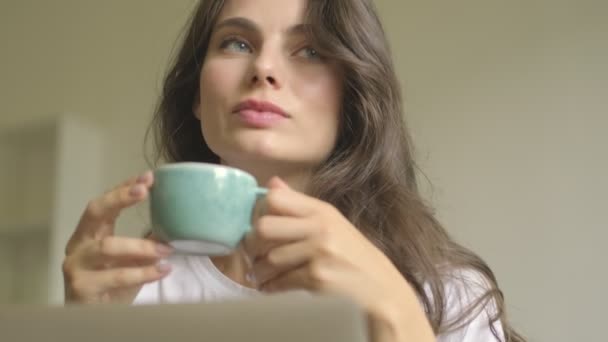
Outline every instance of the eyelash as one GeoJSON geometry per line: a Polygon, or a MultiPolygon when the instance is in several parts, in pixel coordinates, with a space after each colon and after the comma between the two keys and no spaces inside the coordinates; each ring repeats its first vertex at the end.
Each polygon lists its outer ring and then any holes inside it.
{"type": "Polygon", "coordinates": [[[244,47],[250,51],[248,52],[252,52],[252,49],[248,43],[244,40],[237,37],[229,37],[225,39],[224,39],[220,45],[220,49],[227,50],[232,43],[237,43],[242,46],[238,46],[240,47],[244,47]]]}
{"type": "MultiPolygon", "coordinates": [[[[248,50],[247,52],[252,52],[253,50],[247,41],[238,37],[226,37],[222,42],[219,47],[224,50],[228,50],[232,43],[236,43],[239,49],[244,48],[248,50]]],[[[296,55],[299,55],[303,51],[308,51],[312,52],[313,56],[308,57],[308,56],[304,57],[313,60],[322,60],[323,58],[316,49],[310,46],[305,46],[297,50],[296,55]]],[[[243,52],[239,50],[238,52],[243,52]]]]}
{"type": "Polygon", "coordinates": [[[311,56],[306,56],[305,58],[311,59],[314,60],[322,60],[323,58],[323,57],[317,50],[312,47],[308,46],[303,46],[305,47],[300,48],[297,53],[298,54],[303,51],[308,51],[314,54],[311,56]]]}

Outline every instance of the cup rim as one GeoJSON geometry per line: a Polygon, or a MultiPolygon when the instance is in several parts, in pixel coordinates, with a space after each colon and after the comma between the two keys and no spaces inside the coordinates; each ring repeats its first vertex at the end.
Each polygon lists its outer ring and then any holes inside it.
{"type": "Polygon", "coordinates": [[[230,172],[237,173],[243,176],[250,178],[257,184],[255,177],[249,173],[243,170],[233,167],[223,165],[219,164],[200,162],[175,162],[162,165],[157,167],[155,171],[158,171],[174,169],[182,167],[189,167],[197,169],[203,169],[207,170],[220,168],[230,172]]]}

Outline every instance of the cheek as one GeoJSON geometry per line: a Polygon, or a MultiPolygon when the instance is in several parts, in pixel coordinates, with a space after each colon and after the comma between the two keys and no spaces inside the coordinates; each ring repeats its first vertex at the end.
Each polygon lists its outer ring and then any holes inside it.
{"type": "Polygon", "coordinates": [[[333,75],[330,71],[326,73],[316,73],[308,77],[300,78],[299,83],[298,90],[300,98],[305,98],[309,104],[314,104],[317,110],[319,108],[321,113],[333,113],[337,115],[340,106],[342,93],[342,86],[337,75],[333,75]]]}
{"type": "Polygon", "coordinates": [[[201,71],[200,80],[201,115],[208,116],[210,112],[216,112],[223,109],[222,107],[229,103],[231,95],[234,96],[238,89],[240,82],[240,67],[225,61],[211,59],[206,61],[201,71]]]}
{"type": "Polygon", "coordinates": [[[298,87],[298,97],[303,100],[301,101],[304,111],[310,118],[310,124],[318,129],[323,130],[325,136],[329,138],[335,137],[337,134],[339,118],[342,100],[342,84],[340,76],[335,73],[326,70],[325,72],[316,74],[314,78],[300,78],[300,83],[298,87]]]}

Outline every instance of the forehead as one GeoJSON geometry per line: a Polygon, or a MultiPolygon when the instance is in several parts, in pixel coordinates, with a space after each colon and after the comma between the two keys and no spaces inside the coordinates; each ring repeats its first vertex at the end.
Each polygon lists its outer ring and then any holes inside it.
{"type": "Polygon", "coordinates": [[[250,20],[267,29],[283,29],[303,22],[308,0],[227,0],[223,8],[217,21],[219,23],[226,19],[236,17],[242,17],[250,20]]]}

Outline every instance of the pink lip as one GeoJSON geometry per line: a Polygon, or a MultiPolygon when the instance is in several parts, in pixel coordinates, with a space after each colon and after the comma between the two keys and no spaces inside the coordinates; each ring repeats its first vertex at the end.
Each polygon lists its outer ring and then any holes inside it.
{"type": "Polygon", "coordinates": [[[272,126],[285,119],[290,117],[283,109],[269,102],[260,101],[249,99],[240,103],[234,108],[233,113],[237,114],[243,123],[256,128],[267,128],[272,126]]]}

